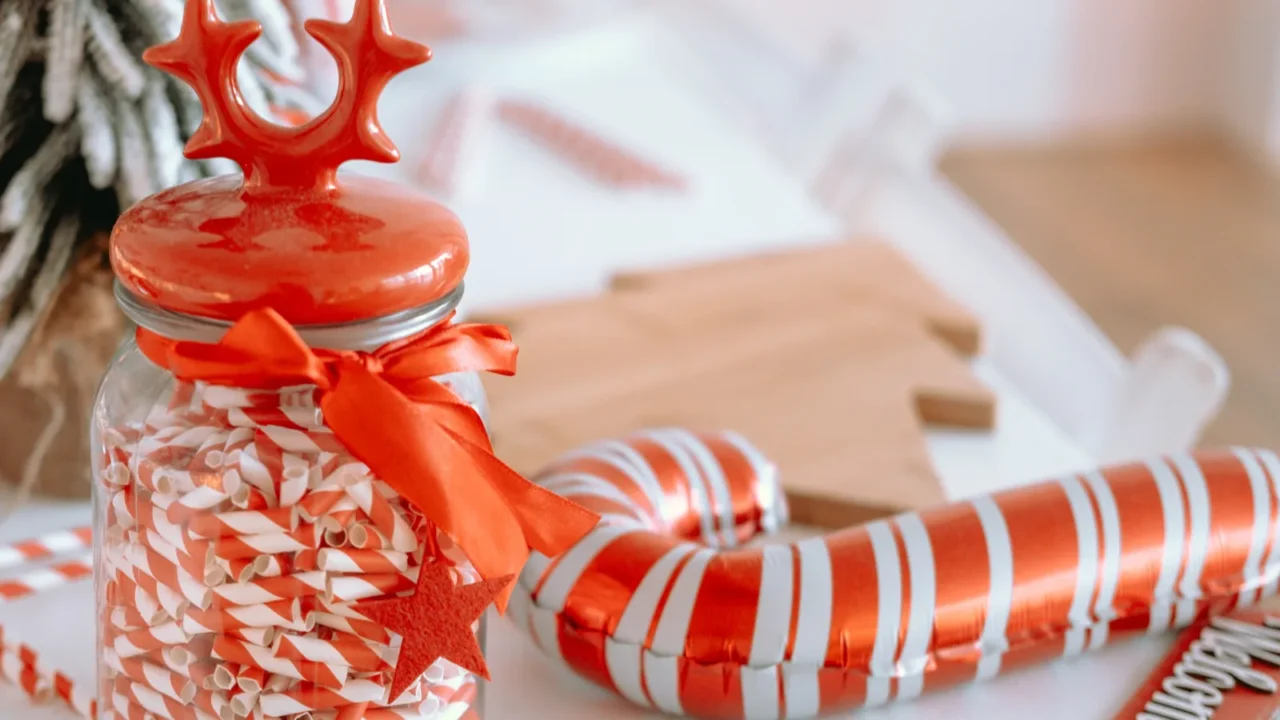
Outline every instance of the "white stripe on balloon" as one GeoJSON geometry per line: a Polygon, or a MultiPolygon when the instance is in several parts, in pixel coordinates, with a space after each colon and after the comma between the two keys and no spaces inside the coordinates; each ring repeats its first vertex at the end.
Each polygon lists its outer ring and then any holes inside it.
{"type": "Polygon", "coordinates": [[[910,604],[909,623],[898,664],[905,675],[899,679],[898,699],[914,699],[922,692],[924,676],[930,659],[929,648],[933,635],[936,606],[936,582],[935,563],[930,540],[925,525],[918,514],[913,513],[899,516],[896,521],[903,540],[910,576],[910,604]]]}
{"type": "Polygon", "coordinates": [[[877,622],[875,638],[869,663],[866,697],[866,706],[882,705],[890,699],[890,678],[896,674],[895,657],[901,619],[902,590],[901,575],[901,563],[891,528],[886,521],[876,521],[867,526],[867,533],[871,542],[876,566],[877,604],[877,622]]]}
{"type": "Polygon", "coordinates": [[[996,502],[990,497],[980,497],[971,501],[983,529],[989,564],[989,589],[984,623],[979,646],[980,659],[977,670],[977,679],[987,679],[994,676],[1000,671],[1002,654],[1007,650],[1006,632],[1013,592],[1013,562],[1011,542],[1003,514],[996,502]]]}
{"type": "Polygon", "coordinates": [[[1096,624],[1091,633],[1089,645],[1090,649],[1096,649],[1108,642],[1108,624],[1117,614],[1113,606],[1120,569],[1121,533],[1118,507],[1109,485],[1099,472],[1092,471],[1083,476],[1092,493],[1102,522],[1102,564],[1100,568],[1097,596],[1093,611],[1092,619],[1096,624]]]}
{"type": "Polygon", "coordinates": [[[1177,626],[1189,625],[1195,618],[1196,602],[1202,595],[1200,581],[1210,541],[1210,499],[1206,482],[1200,466],[1189,454],[1177,454],[1171,459],[1180,474],[1185,489],[1189,514],[1189,541],[1186,545],[1189,549],[1179,588],[1174,621],[1177,626]]]}
{"type": "Polygon", "coordinates": [[[1091,625],[1090,606],[1094,589],[1097,583],[1099,553],[1098,548],[1098,530],[1092,504],[1084,487],[1076,475],[1057,480],[1065,492],[1073,517],[1077,540],[1077,570],[1072,602],[1067,615],[1069,626],[1064,635],[1064,655],[1075,655],[1083,650],[1087,628],[1091,625]]]}
{"type": "Polygon", "coordinates": [[[1180,569],[1183,548],[1185,541],[1185,523],[1182,499],[1178,481],[1164,460],[1152,460],[1147,463],[1159,494],[1162,510],[1164,533],[1164,544],[1160,569],[1154,591],[1150,611],[1149,632],[1164,632],[1169,628],[1171,607],[1175,591],[1175,583],[1180,569]]]}

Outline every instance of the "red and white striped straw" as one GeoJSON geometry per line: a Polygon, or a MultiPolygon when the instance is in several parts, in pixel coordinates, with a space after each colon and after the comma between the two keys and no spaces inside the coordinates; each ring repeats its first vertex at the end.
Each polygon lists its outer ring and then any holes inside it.
{"type": "Polygon", "coordinates": [[[195,536],[208,539],[246,535],[294,531],[299,525],[299,513],[295,507],[278,507],[264,510],[250,511],[232,511],[199,515],[190,519],[187,527],[188,531],[195,536]]]}
{"type": "Polygon", "coordinates": [[[42,568],[28,571],[16,578],[0,581],[0,603],[12,602],[83,579],[91,577],[93,573],[92,554],[86,554],[79,557],[42,568]]]}
{"type": "Polygon", "coordinates": [[[350,668],[342,665],[279,657],[273,654],[270,649],[220,636],[214,640],[213,654],[216,658],[241,665],[259,668],[266,672],[312,683],[318,686],[336,690],[340,690],[347,684],[350,668]]]}
{"type": "Polygon", "coordinates": [[[409,558],[407,553],[388,550],[368,550],[325,548],[317,552],[317,566],[320,571],[332,573],[361,574],[370,574],[404,572],[408,570],[409,558]]]}
{"type": "MultiPolygon", "coordinates": [[[[388,693],[386,686],[368,679],[355,679],[349,681],[339,690],[321,687],[307,683],[303,683],[294,688],[279,693],[265,694],[261,697],[261,708],[267,715],[281,716],[318,710],[332,709],[355,703],[385,701],[388,693]]],[[[389,704],[397,705],[421,701],[421,689],[414,687],[399,698],[391,700],[389,704]]]]}
{"type": "MultiPolygon", "coordinates": [[[[49,691],[82,717],[92,720],[96,717],[96,701],[66,674],[48,665],[36,651],[11,632],[0,629],[0,648],[6,656],[12,655],[16,657],[24,669],[16,681],[26,692],[25,679],[33,674],[42,683],[48,687],[49,691]]],[[[42,696],[38,697],[27,693],[33,700],[38,702],[42,696]]]]}
{"type": "Polygon", "coordinates": [[[54,531],[32,539],[6,545],[0,545],[0,571],[37,561],[49,559],[69,552],[92,549],[92,529],[88,527],[80,527],[75,529],[54,531]]]}
{"type": "Polygon", "coordinates": [[[311,571],[276,577],[262,577],[239,583],[227,583],[211,588],[214,595],[214,608],[272,603],[284,600],[320,595],[326,590],[326,577],[323,572],[311,571]]]}
{"type": "Polygon", "coordinates": [[[369,517],[372,524],[389,542],[392,549],[403,552],[414,551],[418,545],[418,539],[412,528],[398,510],[376,490],[373,481],[363,480],[350,485],[347,489],[349,495],[360,509],[369,517]]]}
{"type": "Polygon", "coordinates": [[[6,680],[20,688],[23,692],[33,703],[40,704],[49,700],[52,696],[52,689],[50,683],[36,671],[34,667],[24,664],[16,653],[12,652],[6,648],[0,652],[0,672],[6,680]]]}
{"type": "Polygon", "coordinates": [[[565,162],[603,185],[623,189],[647,187],[682,189],[685,185],[684,178],[661,168],[651,162],[544,106],[519,100],[504,99],[497,106],[498,117],[505,123],[523,133],[565,162]]]}
{"type": "Polygon", "coordinates": [[[278,638],[274,650],[275,655],[282,658],[346,666],[357,672],[380,672],[390,667],[382,651],[353,635],[343,634],[339,636],[328,639],[283,635],[278,638]]]}
{"type": "Polygon", "coordinates": [[[487,154],[492,140],[494,99],[490,90],[477,86],[470,86],[461,90],[449,99],[441,111],[425,143],[424,153],[416,169],[416,179],[427,191],[444,198],[456,199],[476,190],[481,182],[487,154]]]}
{"type": "Polygon", "coordinates": [[[388,630],[352,609],[347,602],[410,592],[425,554],[434,558],[439,542],[423,545],[423,533],[436,533],[404,499],[351,456],[322,423],[312,390],[259,391],[178,384],[172,402],[153,411],[144,428],[121,428],[99,459],[114,492],[103,542],[106,651],[101,661],[108,675],[112,717],[217,719],[288,717],[343,709],[343,718],[374,717],[390,719],[440,715],[446,674],[433,666],[402,698],[383,697],[395,652],[388,630]],[[365,547],[350,547],[353,530],[365,547]]]}

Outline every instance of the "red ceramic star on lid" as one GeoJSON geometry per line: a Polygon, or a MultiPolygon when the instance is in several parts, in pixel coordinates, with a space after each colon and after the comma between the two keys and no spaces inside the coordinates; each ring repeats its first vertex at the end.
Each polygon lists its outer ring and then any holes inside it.
{"type": "Polygon", "coordinates": [[[235,320],[250,309],[271,307],[295,325],[329,324],[372,318],[432,303],[457,288],[470,258],[465,230],[450,211],[410,188],[375,179],[336,174],[339,166],[349,160],[396,161],[400,155],[377,122],[376,99],[393,76],[430,59],[430,49],[391,33],[383,0],[358,0],[349,23],[309,20],[305,29],[333,55],[339,67],[340,89],[330,109],[303,125],[285,128],[263,119],[244,104],[234,70],[243,52],[262,32],[256,22],[225,23],[217,18],[212,0],[188,0],[179,38],[148,50],[146,61],[188,83],[202,99],[206,119],[185,147],[188,158],[226,157],[238,163],[245,174],[201,180],[169,189],[140,202],[123,214],[112,232],[110,259],[124,288],[164,309],[220,320],[235,320]]]}

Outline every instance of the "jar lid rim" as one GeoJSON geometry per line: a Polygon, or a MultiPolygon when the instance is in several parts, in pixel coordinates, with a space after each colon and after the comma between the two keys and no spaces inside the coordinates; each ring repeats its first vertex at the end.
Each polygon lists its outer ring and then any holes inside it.
{"type": "MultiPolygon", "coordinates": [[[[295,326],[299,335],[310,347],[340,350],[370,351],[388,343],[415,335],[443,321],[458,307],[464,292],[464,284],[460,282],[454,289],[436,301],[396,313],[355,321],[331,324],[295,326]]],[[[173,340],[214,343],[218,341],[233,325],[231,321],[197,316],[168,310],[140,297],[117,279],[113,288],[116,301],[126,316],[138,326],[173,340]]]]}

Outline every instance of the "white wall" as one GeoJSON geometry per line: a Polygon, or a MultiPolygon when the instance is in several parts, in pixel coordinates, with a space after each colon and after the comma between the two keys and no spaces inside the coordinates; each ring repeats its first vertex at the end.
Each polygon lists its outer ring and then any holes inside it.
{"type": "Polygon", "coordinates": [[[1222,118],[1228,129],[1246,146],[1267,153],[1275,162],[1280,163],[1280,0],[1222,0],[1229,7],[1231,20],[1226,56],[1227,65],[1220,91],[1222,118]]]}
{"type": "Polygon", "coordinates": [[[907,0],[892,3],[884,32],[861,36],[877,45],[907,73],[930,86],[951,102],[961,137],[1049,138],[1080,133],[1120,132],[1210,123],[1213,117],[1229,17],[1217,0],[907,0]]]}
{"type": "MultiPolygon", "coordinates": [[[[900,72],[937,92],[953,109],[961,138],[1050,138],[1081,133],[1122,133],[1220,122],[1223,75],[1236,59],[1231,46],[1241,29],[1257,33],[1259,6],[1280,7],[1280,0],[797,0],[780,5],[776,0],[733,0],[740,5],[764,13],[787,13],[784,23],[775,18],[774,26],[801,33],[804,21],[814,45],[831,38],[838,28],[822,12],[843,16],[844,28],[900,72]]],[[[1251,101],[1259,93],[1248,90],[1251,101]]]]}
{"type": "MultiPolygon", "coordinates": [[[[1277,71],[1273,84],[1273,101],[1270,111],[1270,127],[1265,151],[1272,164],[1280,167],[1280,71],[1277,71]]],[[[1280,58],[1277,58],[1277,65],[1280,65],[1280,58]]]]}
{"type": "MultiPolygon", "coordinates": [[[[963,136],[1051,137],[1077,133],[1109,132],[1203,123],[1213,116],[1214,89],[1226,24],[1215,0],[913,0],[911,4],[930,7],[926,17],[917,10],[910,19],[916,23],[933,21],[928,43],[914,43],[917,75],[951,99],[963,136]]],[[[902,34],[910,32],[910,25],[897,29],[902,34]]]]}

